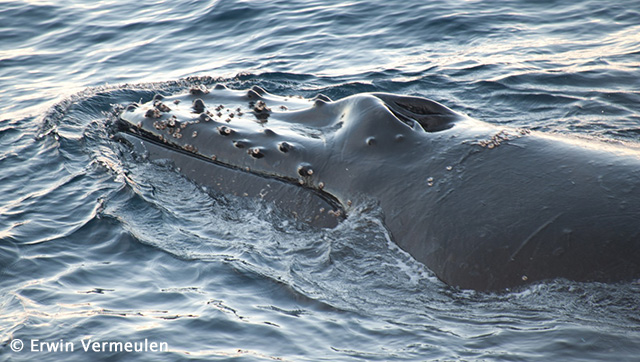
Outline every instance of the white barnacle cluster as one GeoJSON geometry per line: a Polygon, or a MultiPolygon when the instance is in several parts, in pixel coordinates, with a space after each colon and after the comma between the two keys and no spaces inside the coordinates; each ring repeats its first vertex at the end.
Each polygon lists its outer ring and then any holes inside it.
{"type": "MultiPolygon", "coordinates": [[[[143,114],[145,118],[153,120],[152,124],[155,129],[162,132],[158,136],[160,140],[166,143],[171,139],[180,139],[190,135],[192,140],[200,136],[199,130],[189,129],[191,125],[202,123],[229,123],[233,120],[239,119],[243,116],[242,107],[230,107],[220,104],[213,106],[209,109],[202,98],[197,98],[186,108],[179,107],[180,99],[173,100],[171,108],[162,100],[167,101],[162,95],[156,95],[153,99],[150,108],[143,114]],[[177,114],[170,114],[175,111],[177,114]],[[177,117],[181,117],[180,121],[177,117]]],[[[207,96],[211,91],[204,85],[193,86],[189,91],[189,96],[207,96]]],[[[221,135],[229,135],[234,132],[230,127],[218,126],[218,129],[221,135]]],[[[258,107],[262,111],[269,110],[264,103],[260,101],[258,107]]],[[[263,155],[258,149],[252,156],[259,158],[263,155]]],[[[183,147],[185,150],[193,152],[192,147],[183,147]]],[[[137,127],[142,128],[141,124],[137,127]]]]}
{"type": "Polygon", "coordinates": [[[339,209],[335,211],[334,210],[330,210],[326,213],[329,214],[331,216],[335,217],[339,217],[342,216],[342,210],[339,210],[339,209]]]}
{"type": "Polygon", "coordinates": [[[156,130],[165,130],[168,134],[174,138],[179,139],[183,137],[181,130],[187,127],[187,122],[180,122],[174,114],[171,117],[165,120],[158,120],[154,121],[153,126],[156,130]]]}
{"type": "Polygon", "coordinates": [[[148,118],[160,118],[162,115],[161,111],[156,108],[151,108],[153,109],[150,109],[145,113],[145,117],[148,118]]]}
{"type": "Polygon", "coordinates": [[[506,130],[502,130],[494,135],[489,139],[484,140],[480,140],[477,144],[484,148],[492,149],[500,146],[503,142],[522,137],[522,136],[530,134],[530,130],[524,129],[517,129],[514,131],[510,132],[506,130]]]}
{"type": "Polygon", "coordinates": [[[434,178],[432,177],[428,177],[427,180],[427,184],[429,187],[433,186],[434,182],[434,178]]]}
{"type": "Polygon", "coordinates": [[[190,152],[197,152],[197,148],[194,146],[189,144],[185,144],[183,147],[184,150],[190,152]]]}

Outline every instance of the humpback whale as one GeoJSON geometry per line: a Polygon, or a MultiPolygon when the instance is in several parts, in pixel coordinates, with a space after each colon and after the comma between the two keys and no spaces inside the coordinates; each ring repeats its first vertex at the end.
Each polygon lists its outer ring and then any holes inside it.
{"type": "Polygon", "coordinates": [[[439,279],[452,286],[483,291],[498,291],[546,279],[564,278],[576,281],[626,282],[640,277],[640,150],[630,146],[506,127],[478,121],[427,98],[380,93],[357,94],[333,101],[321,94],[312,99],[273,95],[256,86],[248,90],[232,90],[221,84],[208,88],[200,84],[182,93],[155,97],[146,104],[131,103],[119,113],[120,139],[149,159],[170,159],[181,172],[196,182],[227,193],[270,200],[296,218],[320,227],[333,227],[358,206],[373,202],[382,212],[383,223],[398,246],[431,269],[439,279]]]}

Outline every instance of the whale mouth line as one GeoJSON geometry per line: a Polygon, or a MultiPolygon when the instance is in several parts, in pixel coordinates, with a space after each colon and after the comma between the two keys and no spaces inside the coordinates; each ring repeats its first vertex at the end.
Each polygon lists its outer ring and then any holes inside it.
{"type": "MultiPolygon", "coordinates": [[[[346,216],[343,205],[336,197],[329,193],[310,186],[306,184],[302,184],[296,179],[275,174],[266,173],[244,168],[209,158],[194,152],[187,151],[178,146],[171,143],[165,143],[158,139],[154,134],[143,129],[138,129],[130,127],[121,121],[117,121],[117,131],[125,133],[138,139],[172,151],[190,157],[221,167],[238,172],[252,174],[263,178],[277,181],[303,188],[311,192],[316,196],[323,200],[337,210],[340,210],[346,216]]],[[[121,138],[118,140],[127,142],[126,138],[121,138]]]]}

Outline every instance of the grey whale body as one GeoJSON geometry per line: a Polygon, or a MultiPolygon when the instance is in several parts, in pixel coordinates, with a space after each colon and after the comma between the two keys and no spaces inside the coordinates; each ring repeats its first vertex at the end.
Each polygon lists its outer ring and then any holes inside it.
{"type": "Polygon", "coordinates": [[[146,104],[131,104],[120,113],[121,139],[151,159],[170,159],[187,176],[202,184],[224,192],[270,200],[302,220],[323,227],[332,227],[360,204],[373,202],[382,209],[384,223],[396,244],[426,265],[445,283],[465,289],[496,291],[546,279],[563,278],[578,281],[624,282],[640,277],[640,152],[634,148],[491,125],[465,116],[426,98],[379,93],[356,94],[333,102],[322,94],[313,99],[273,96],[257,86],[244,92],[217,85],[210,89],[199,85],[182,94],[158,96],[146,104]]]}

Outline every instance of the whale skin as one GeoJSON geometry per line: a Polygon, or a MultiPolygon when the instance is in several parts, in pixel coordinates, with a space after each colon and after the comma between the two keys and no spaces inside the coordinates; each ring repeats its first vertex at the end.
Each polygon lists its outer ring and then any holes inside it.
{"type": "Polygon", "coordinates": [[[384,224],[395,243],[432,270],[439,279],[455,287],[492,292],[543,280],[562,278],[577,281],[619,282],[640,278],[640,152],[634,146],[512,128],[478,121],[426,98],[382,93],[361,93],[333,101],[321,94],[312,99],[273,95],[256,86],[247,90],[232,90],[219,83],[210,89],[201,84],[181,93],[157,96],[145,103],[131,103],[119,113],[120,139],[150,159],[167,159],[194,181],[225,193],[265,199],[303,221],[321,227],[333,227],[360,205],[371,202],[380,208],[384,224]]]}

